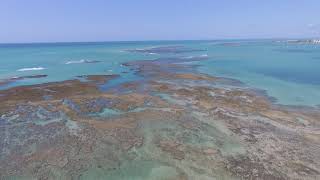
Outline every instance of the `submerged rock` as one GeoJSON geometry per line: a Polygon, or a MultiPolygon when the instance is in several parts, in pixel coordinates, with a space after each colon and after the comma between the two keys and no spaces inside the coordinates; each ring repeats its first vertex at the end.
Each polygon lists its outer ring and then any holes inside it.
{"type": "Polygon", "coordinates": [[[301,108],[274,105],[270,99],[263,94],[243,87],[243,84],[227,79],[197,73],[192,64],[178,64],[182,62],[189,62],[191,58],[169,58],[160,60],[132,62],[125,64],[145,79],[125,83],[115,87],[115,91],[103,92],[98,89],[100,85],[118,76],[83,76],[84,80],[73,80],[22,87],[17,87],[1,91],[0,102],[0,179],[9,179],[14,177],[42,179],[80,179],[97,178],[108,179],[134,177],[138,179],[156,179],[161,177],[165,179],[309,179],[320,179],[320,167],[319,146],[320,112],[318,108],[301,108]]]}

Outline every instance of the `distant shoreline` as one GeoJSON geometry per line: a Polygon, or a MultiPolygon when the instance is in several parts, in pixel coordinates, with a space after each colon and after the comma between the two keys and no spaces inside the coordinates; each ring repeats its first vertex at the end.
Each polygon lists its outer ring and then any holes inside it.
{"type": "Polygon", "coordinates": [[[296,38],[284,38],[281,37],[277,38],[226,38],[206,39],[184,39],[176,40],[172,39],[156,40],[113,40],[107,41],[109,40],[103,41],[64,41],[50,42],[46,41],[32,42],[3,42],[5,43],[0,42],[0,48],[2,44],[3,45],[24,45],[33,44],[31,45],[38,44],[76,44],[74,43],[81,44],[87,44],[106,43],[126,43],[145,42],[175,42],[179,41],[184,42],[193,41],[195,42],[204,41],[243,41],[272,40],[309,40],[320,39],[320,37],[316,37],[296,38]]]}

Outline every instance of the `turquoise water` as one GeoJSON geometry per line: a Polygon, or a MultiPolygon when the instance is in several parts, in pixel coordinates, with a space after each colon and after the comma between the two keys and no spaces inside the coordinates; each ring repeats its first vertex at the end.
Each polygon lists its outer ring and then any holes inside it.
{"type": "Polygon", "coordinates": [[[271,96],[276,98],[279,104],[292,105],[300,105],[315,106],[320,104],[320,45],[313,45],[293,44],[281,43],[270,41],[260,41],[256,42],[243,42],[238,46],[222,46],[217,45],[209,46],[208,51],[210,57],[212,57],[209,61],[201,62],[200,70],[209,74],[226,77],[234,78],[242,81],[251,87],[265,90],[271,96]]]}
{"type": "Polygon", "coordinates": [[[119,74],[122,76],[116,82],[123,82],[127,80],[133,80],[136,78],[130,70],[120,64],[136,60],[155,59],[162,57],[180,56],[185,57],[204,55],[208,55],[209,60],[193,63],[202,65],[197,69],[201,72],[217,76],[233,78],[243,81],[250,87],[265,90],[271,96],[277,99],[277,103],[288,105],[300,105],[315,106],[320,104],[320,45],[290,44],[283,42],[277,42],[270,40],[252,40],[250,41],[178,41],[122,42],[88,43],[64,43],[42,44],[4,44],[0,45],[0,79],[4,80],[16,77],[35,75],[49,75],[45,78],[25,79],[0,86],[1,89],[21,85],[25,85],[72,79],[79,75],[106,74],[119,74]],[[179,45],[189,48],[205,50],[175,53],[153,53],[131,52],[125,50],[132,49],[140,49],[156,47],[174,46],[179,45]]]}

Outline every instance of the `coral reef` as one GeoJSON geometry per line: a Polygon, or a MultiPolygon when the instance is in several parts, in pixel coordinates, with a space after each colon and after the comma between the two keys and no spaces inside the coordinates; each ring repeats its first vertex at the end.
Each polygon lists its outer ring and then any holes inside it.
{"type": "MultiPolygon", "coordinates": [[[[106,76],[104,75],[82,76],[85,80],[74,80],[13,88],[1,91],[0,102],[0,178],[5,179],[19,178],[33,179],[123,179],[182,179],[320,179],[320,109],[306,107],[300,108],[275,105],[270,98],[256,91],[247,88],[237,81],[198,73],[193,65],[178,63],[202,60],[202,58],[196,58],[174,58],[131,62],[125,64],[139,76],[144,77],[144,81],[135,81],[122,84],[103,92],[98,87],[117,77],[117,75],[106,76]]],[[[152,51],[171,51],[176,52],[170,49],[153,49],[152,51]]]]}

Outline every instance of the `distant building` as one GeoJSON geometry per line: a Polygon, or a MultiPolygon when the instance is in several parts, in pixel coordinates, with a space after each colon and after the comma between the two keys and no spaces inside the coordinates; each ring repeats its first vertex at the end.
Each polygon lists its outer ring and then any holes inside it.
{"type": "Polygon", "coordinates": [[[289,40],[285,41],[288,43],[295,44],[299,43],[297,44],[320,44],[320,39],[306,39],[304,40],[289,40]]]}
{"type": "Polygon", "coordinates": [[[316,39],[312,40],[312,43],[315,44],[320,44],[320,39],[316,39]]]}

